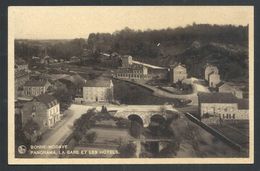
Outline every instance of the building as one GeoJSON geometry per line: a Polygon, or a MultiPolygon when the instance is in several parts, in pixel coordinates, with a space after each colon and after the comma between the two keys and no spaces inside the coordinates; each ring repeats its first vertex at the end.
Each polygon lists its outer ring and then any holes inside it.
{"type": "Polygon", "coordinates": [[[22,71],[18,72],[16,72],[15,75],[15,97],[17,97],[23,94],[23,88],[24,84],[28,81],[30,77],[28,72],[22,71]]]}
{"type": "Polygon", "coordinates": [[[29,72],[30,72],[28,68],[28,65],[23,59],[19,58],[15,60],[15,97],[21,96],[23,91],[23,85],[28,81],[30,77],[29,72]]]}
{"type": "Polygon", "coordinates": [[[133,62],[132,56],[128,55],[125,55],[121,57],[122,63],[122,68],[130,68],[132,66],[133,62]]]}
{"type": "Polygon", "coordinates": [[[173,83],[177,83],[178,81],[182,81],[187,78],[187,71],[185,67],[179,63],[180,64],[175,65],[171,65],[170,68],[170,82],[173,83]]]}
{"type": "Polygon", "coordinates": [[[246,107],[245,103],[248,103],[246,102],[241,102],[231,93],[200,93],[198,94],[199,108],[199,112],[201,120],[207,120],[213,118],[217,121],[221,120],[219,119],[226,120],[249,119],[248,118],[248,113],[245,112],[247,111],[243,111],[246,107]],[[243,105],[241,104],[244,103],[243,105]]]}
{"type": "Polygon", "coordinates": [[[217,73],[213,72],[209,74],[209,81],[208,79],[209,83],[209,87],[211,87],[216,88],[219,83],[221,82],[220,77],[221,76],[217,73]]]}
{"type": "Polygon", "coordinates": [[[248,120],[249,118],[249,103],[248,99],[238,99],[238,109],[236,119],[241,120],[248,120]]]}
{"type": "Polygon", "coordinates": [[[60,116],[61,116],[60,111],[60,105],[58,101],[54,97],[47,94],[42,94],[36,97],[30,102],[25,103],[22,108],[22,123],[23,127],[25,125],[27,121],[33,120],[34,121],[38,124],[40,128],[40,132],[45,132],[43,131],[54,126],[61,119],[60,116]]]}
{"type": "Polygon", "coordinates": [[[231,93],[238,98],[241,99],[243,98],[243,91],[238,87],[230,83],[226,82],[222,82],[217,85],[218,88],[218,92],[225,93],[231,93]]]}
{"type": "Polygon", "coordinates": [[[132,64],[131,68],[121,68],[117,70],[116,75],[115,73],[116,78],[125,79],[135,79],[133,80],[138,79],[150,79],[151,77],[148,73],[148,68],[142,65],[134,64],[132,64]]]}
{"type": "Polygon", "coordinates": [[[23,71],[28,72],[29,72],[28,66],[28,62],[27,64],[23,59],[19,58],[15,60],[15,73],[23,71]]]}
{"type": "Polygon", "coordinates": [[[30,80],[26,82],[23,87],[23,91],[25,96],[37,96],[41,94],[44,94],[47,90],[50,85],[50,83],[46,80],[30,80]]]}
{"type": "Polygon", "coordinates": [[[108,79],[101,77],[100,78],[93,80],[88,81],[83,87],[83,100],[86,102],[108,102],[113,101],[113,83],[111,79],[108,79]]]}
{"type": "Polygon", "coordinates": [[[79,57],[73,56],[70,58],[70,62],[76,63],[81,61],[79,57]]]}
{"type": "Polygon", "coordinates": [[[205,80],[209,81],[209,75],[213,73],[219,74],[219,71],[217,67],[209,64],[207,64],[205,68],[205,80]]]}

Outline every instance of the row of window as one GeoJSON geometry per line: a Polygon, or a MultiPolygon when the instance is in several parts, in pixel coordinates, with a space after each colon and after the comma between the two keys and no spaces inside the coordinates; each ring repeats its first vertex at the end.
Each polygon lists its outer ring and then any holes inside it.
{"type": "Polygon", "coordinates": [[[226,112],[230,111],[228,112],[232,112],[236,109],[233,107],[223,107],[225,108],[217,107],[219,108],[212,107],[208,107],[210,108],[205,108],[203,111],[203,113],[209,113],[222,112],[222,111],[226,112]]]}
{"type": "Polygon", "coordinates": [[[120,77],[127,77],[138,78],[142,78],[143,76],[143,74],[133,74],[125,73],[127,74],[123,73],[118,73],[117,76],[120,77]]]}
{"type": "Polygon", "coordinates": [[[54,107],[49,110],[50,111],[50,115],[54,114],[59,112],[59,106],[58,105],[54,107]]]}
{"type": "Polygon", "coordinates": [[[222,117],[224,119],[235,119],[235,114],[223,114],[222,117]]]}

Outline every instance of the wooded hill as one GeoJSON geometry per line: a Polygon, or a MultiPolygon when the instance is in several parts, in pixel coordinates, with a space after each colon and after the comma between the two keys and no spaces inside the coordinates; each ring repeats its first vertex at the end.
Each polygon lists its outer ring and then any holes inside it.
{"type": "MultiPolygon", "coordinates": [[[[233,79],[238,80],[246,80],[248,76],[248,26],[219,25],[199,24],[193,24],[183,28],[179,27],[174,29],[170,28],[159,30],[147,30],[143,31],[137,30],[133,30],[127,27],[123,30],[112,33],[90,33],[87,39],[78,39],[63,41],[56,41],[56,43],[45,43],[44,47],[47,47],[48,55],[57,58],[65,58],[67,59],[72,56],[79,56],[83,54],[83,49],[87,49],[91,51],[95,54],[99,52],[111,53],[116,52],[122,55],[126,54],[131,55],[137,60],[161,66],[168,66],[176,62],[182,62],[188,66],[189,75],[201,76],[203,67],[207,63],[211,63],[216,65],[219,67],[221,75],[224,80],[229,80],[233,79]]],[[[22,41],[16,41],[15,46],[16,56],[24,57],[27,58],[39,54],[37,43],[30,43],[22,41]]]]}

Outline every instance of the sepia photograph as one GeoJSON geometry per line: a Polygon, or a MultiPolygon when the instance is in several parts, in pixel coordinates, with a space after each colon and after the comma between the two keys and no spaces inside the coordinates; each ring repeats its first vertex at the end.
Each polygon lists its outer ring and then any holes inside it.
{"type": "Polygon", "coordinates": [[[254,163],[254,27],[254,8],[250,6],[62,6],[50,7],[28,6],[18,7],[10,6],[8,10],[8,164],[159,164],[220,163],[224,164],[254,163]]]}

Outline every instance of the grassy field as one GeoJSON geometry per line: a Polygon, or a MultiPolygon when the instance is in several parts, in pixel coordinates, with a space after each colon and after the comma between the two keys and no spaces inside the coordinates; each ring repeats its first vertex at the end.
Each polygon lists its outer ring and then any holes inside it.
{"type": "Polygon", "coordinates": [[[117,80],[113,80],[114,86],[114,95],[115,99],[119,101],[121,103],[125,104],[138,105],[136,104],[143,105],[161,105],[166,103],[173,104],[177,103],[178,100],[176,99],[167,98],[157,97],[153,95],[153,92],[147,89],[140,86],[134,85],[123,81],[117,80]]]}

